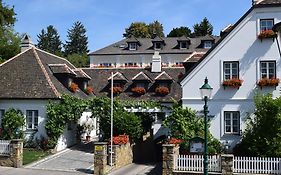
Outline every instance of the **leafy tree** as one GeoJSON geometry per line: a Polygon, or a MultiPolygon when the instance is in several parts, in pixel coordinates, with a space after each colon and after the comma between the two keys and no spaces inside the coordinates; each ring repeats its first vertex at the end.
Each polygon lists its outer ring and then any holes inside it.
{"type": "Polygon", "coordinates": [[[55,26],[49,25],[46,30],[42,29],[40,34],[38,36],[37,34],[38,40],[38,48],[39,48],[46,51],[60,56],[62,55],[62,50],[61,52],[62,47],[62,43],[60,39],[60,37],[57,31],[54,27],[55,26]]]}
{"type": "Polygon", "coordinates": [[[1,31],[0,32],[0,63],[6,60],[11,58],[20,52],[20,45],[21,39],[20,35],[16,32],[14,31],[12,27],[3,27],[1,31]]]}
{"type": "Polygon", "coordinates": [[[20,38],[18,33],[17,33],[13,30],[13,26],[16,20],[15,15],[14,8],[10,8],[10,7],[2,3],[2,0],[0,0],[0,63],[14,56],[18,53],[20,52],[20,38]]]}
{"type": "Polygon", "coordinates": [[[211,23],[210,23],[206,17],[201,21],[201,22],[196,24],[193,26],[194,32],[194,34],[192,35],[199,36],[204,36],[208,34],[211,35],[213,31],[213,27],[211,23]]]}
{"type": "Polygon", "coordinates": [[[156,21],[153,22],[148,25],[148,29],[150,37],[153,38],[155,36],[164,37],[163,26],[160,22],[156,20],[156,21]]]}
{"type": "Polygon", "coordinates": [[[187,27],[182,26],[178,28],[173,28],[167,36],[168,37],[179,37],[183,36],[190,37],[191,35],[191,30],[187,27]]]}
{"type": "Polygon", "coordinates": [[[86,35],[86,30],[84,26],[81,22],[77,21],[78,22],[75,22],[71,29],[68,30],[68,36],[67,34],[68,41],[66,41],[66,43],[64,47],[65,49],[65,55],[67,56],[73,54],[85,54],[89,52],[88,47],[88,38],[86,35]]]}
{"type": "Polygon", "coordinates": [[[1,28],[4,26],[9,26],[14,24],[16,20],[15,15],[17,14],[15,14],[13,6],[11,9],[8,5],[3,4],[2,0],[0,0],[0,24],[1,28]]]}
{"type": "Polygon", "coordinates": [[[149,29],[146,23],[142,22],[133,22],[135,23],[131,23],[131,25],[127,28],[125,30],[125,34],[124,32],[123,37],[129,38],[133,36],[137,38],[149,38],[151,37],[149,31],[149,29]]]}
{"type": "Polygon", "coordinates": [[[76,67],[87,67],[85,66],[89,65],[89,60],[87,54],[77,54],[75,53],[67,56],[67,60],[68,60],[76,67]]]}
{"type": "Polygon", "coordinates": [[[255,116],[249,117],[247,122],[247,126],[243,135],[241,143],[236,146],[234,150],[235,154],[245,155],[252,156],[258,156],[281,157],[281,97],[274,99],[273,100],[272,95],[258,95],[254,98],[256,109],[255,116]]]}
{"type": "Polygon", "coordinates": [[[11,108],[4,113],[4,114],[1,125],[2,130],[1,131],[2,133],[0,134],[2,139],[8,140],[18,138],[23,138],[23,134],[22,127],[24,126],[25,122],[23,113],[19,110],[18,110],[11,108]]]}
{"type": "MultiPolygon", "coordinates": [[[[204,137],[204,122],[203,118],[201,118],[197,117],[195,111],[194,111],[189,108],[182,108],[180,104],[176,103],[172,108],[172,112],[170,116],[164,121],[164,126],[170,129],[171,135],[173,137],[184,140],[184,145],[188,145],[189,140],[195,136],[204,137]]],[[[222,151],[222,147],[218,140],[216,139],[208,132],[208,141],[209,153],[221,153],[222,151]]]]}

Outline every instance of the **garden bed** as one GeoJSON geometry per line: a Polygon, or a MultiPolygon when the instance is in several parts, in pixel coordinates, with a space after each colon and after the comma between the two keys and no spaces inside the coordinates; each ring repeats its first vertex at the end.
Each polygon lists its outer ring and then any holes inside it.
{"type": "Polygon", "coordinates": [[[23,165],[26,165],[39,160],[51,154],[49,151],[46,151],[34,149],[23,149],[23,165]]]}

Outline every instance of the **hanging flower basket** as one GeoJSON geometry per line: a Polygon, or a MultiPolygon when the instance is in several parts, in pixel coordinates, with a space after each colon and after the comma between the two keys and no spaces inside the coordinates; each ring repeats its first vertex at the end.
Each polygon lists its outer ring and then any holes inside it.
{"type": "Polygon", "coordinates": [[[225,87],[229,87],[238,88],[242,85],[243,80],[237,79],[236,78],[232,79],[224,80],[222,85],[225,87]]]}
{"type": "Polygon", "coordinates": [[[93,94],[94,92],[94,90],[92,86],[87,86],[86,91],[87,94],[93,94]]]}
{"type": "Polygon", "coordinates": [[[141,87],[135,87],[130,90],[136,95],[144,95],[146,92],[145,88],[141,87]]]}
{"type": "Polygon", "coordinates": [[[160,86],[156,88],[155,91],[156,94],[164,96],[165,95],[169,94],[169,88],[164,86],[160,86]]]}
{"type": "Polygon", "coordinates": [[[75,83],[71,83],[70,87],[69,87],[71,91],[75,93],[78,89],[78,85],[75,83]]]}
{"type": "Polygon", "coordinates": [[[272,30],[263,30],[265,31],[261,31],[261,32],[258,36],[259,39],[261,40],[267,38],[274,38],[272,39],[276,38],[277,34],[272,30]]]}
{"type": "Polygon", "coordinates": [[[262,78],[264,79],[260,79],[258,83],[256,84],[261,87],[270,86],[278,86],[278,85],[280,81],[278,78],[272,78],[270,79],[266,78],[262,78]]]}
{"type": "MultiPolygon", "coordinates": [[[[118,94],[122,93],[123,92],[123,88],[121,87],[113,87],[113,94],[117,95],[118,94]]],[[[110,90],[109,93],[111,92],[111,88],[108,90],[110,90]]]]}

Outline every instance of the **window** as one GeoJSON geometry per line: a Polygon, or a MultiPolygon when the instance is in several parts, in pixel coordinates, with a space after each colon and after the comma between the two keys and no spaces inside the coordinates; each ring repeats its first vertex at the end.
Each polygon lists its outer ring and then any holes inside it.
{"type": "Polygon", "coordinates": [[[159,87],[167,87],[168,89],[169,86],[167,82],[160,82],[158,83],[159,87]]]}
{"type": "Polygon", "coordinates": [[[260,64],[260,77],[263,78],[267,78],[271,79],[272,78],[276,78],[276,65],[275,61],[261,61],[260,64]]]}
{"type": "Polygon", "coordinates": [[[129,43],[129,50],[137,50],[137,44],[135,43],[129,43]]]}
{"type": "Polygon", "coordinates": [[[204,48],[208,49],[212,47],[212,41],[204,41],[204,48]]]}
{"type": "Polygon", "coordinates": [[[268,30],[272,30],[272,28],[274,24],[274,20],[272,19],[261,19],[260,22],[260,31],[268,30]]]}
{"type": "Polygon", "coordinates": [[[239,62],[225,62],[223,63],[224,77],[223,75],[224,79],[225,80],[234,79],[236,79],[234,78],[239,79],[239,62]]]}
{"type": "Polygon", "coordinates": [[[123,84],[121,83],[115,83],[114,81],[113,87],[123,87],[123,84]]]}
{"type": "Polygon", "coordinates": [[[225,134],[239,134],[240,130],[240,115],[239,111],[225,111],[224,114],[224,123],[225,129],[224,127],[225,134]]]}
{"type": "Polygon", "coordinates": [[[100,67],[111,67],[112,65],[112,63],[100,63],[100,67]]]}
{"type": "Polygon", "coordinates": [[[157,50],[161,50],[162,46],[161,42],[155,42],[154,45],[154,49],[157,50]]]}
{"type": "Polygon", "coordinates": [[[187,42],[180,42],[180,49],[187,49],[187,42]]]}
{"type": "Polygon", "coordinates": [[[27,110],[26,113],[26,119],[27,129],[37,129],[38,125],[38,110],[27,110]]]}
{"type": "Polygon", "coordinates": [[[136,87],[140,87],[145,88],[145,83],[136,83],[136,87]]]}
{"type": "Polygon", "coordinates": [[[125,63],[125,67],[137,67],[137,63],[135,62],[127,62],[129,63],[125,63]]]}
{"type": "Polygon", "coordinates": [[[6,110],[0,109],[0,129],[1,127],[2,120],[4,116],[5,111],[6,110]]]}

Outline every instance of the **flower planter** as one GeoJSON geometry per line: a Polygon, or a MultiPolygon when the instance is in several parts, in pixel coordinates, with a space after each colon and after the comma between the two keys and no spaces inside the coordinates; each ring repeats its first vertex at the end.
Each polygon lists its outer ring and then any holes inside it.
{"type": "Polygon", "coordinates": [[[164,86],[160,86],[156,88],[155,91],[156,94],[161,96],[165,96],[165,95],[169,94],[169,88],[164,86]]]}
{"type": "Polygon", "coordinates": [[[93,87],[91,86],[87,86],[86,91],[87,94],[93,94],[94,92],[93,87]]]}
{"type": "Polygon", "coordinates": [[[78,85],[75,83],[71,83],[70,87],[69,88],[71,91],[75,93],[78,89],[78,85]]]}
{"type": "Polygon", "coordinates": [[[272,78],[270,79],[266,78],[262,78],[264,79],[260,79],[257,84],[259,86],[262,88],[263,87],[273,87],[278,86],[278,85],[280,81],[278,78],[272,78]]]}
{"type": "Polygon", "coordinates": [[[243,80],[237,79],[231,79],[227,80],[224,80],[222,84],[224,87],[225,88],[226,87],[239,88],[242,84],[243,80]]]}
{"type": "Polygon", "coordinates": [[[141,96],[139,95],[144,95],[146,92],[145,88],[141,87],[135,87],[130,90],[136,95],[141,96]]]}
{"type": "Polygon", "coordinates": [[[262,41],[264,39],[270,38],[273,39],[273,42],[275,37],[276,39],[277,35],[273,30],[263,30],[265,31],[260,31],[262,32],[258,35],[258,39],[260,39],[262,41]]]}
{"type": "MultiPolygon", "coordinates": [[[[116,95],[117,95],[123,92],[123,88],[121,87],[113,87],[113,94],[116,95]]],[[[111,87],[109,90],[109,93],[111,93],[111,87]]]]}

